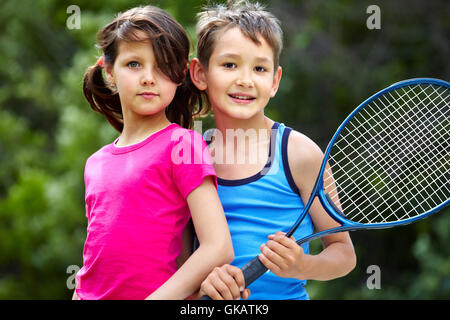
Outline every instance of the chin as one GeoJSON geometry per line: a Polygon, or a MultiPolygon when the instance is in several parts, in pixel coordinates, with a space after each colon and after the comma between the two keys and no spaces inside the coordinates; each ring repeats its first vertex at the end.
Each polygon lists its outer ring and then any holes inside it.
{"type": "Polygon", "coordinates": [[[261,110],[254,108],[249,108],[245,106],[241,106],[237,107],[231,108],[225,112],[228,116],[235,119],[246,120],[253,118],[257,114],[262,111],[261,110]]]}

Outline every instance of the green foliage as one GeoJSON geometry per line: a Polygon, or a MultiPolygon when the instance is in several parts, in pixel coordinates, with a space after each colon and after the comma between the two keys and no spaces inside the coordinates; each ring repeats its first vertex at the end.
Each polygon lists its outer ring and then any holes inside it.
{"type": "MultiPolygon", "coordinates": [[[[6,0],[0,3],[0,170],[0,299],[68,299],[73,293],[66,286],[69,265],[81,266],[83,245],[86,235],[83,170],[86,159],[101,146],[112,141],[117,135],[100,114],[93,113],[82,95],[81,80],[87,67],[95,63],[99,53],[95,46],[97,30],[114,17],[116,13],[137,5],[156,4],[172,13],[187,29],[193,40],[195,12],[207,1],[197,0],[124,1],[116,0],[107,3],[82,0],[77,1],[35,0],[18,1],[6,0]],[[81,10],[81,30],[66,28],[67,6],[77,4],[81,10]]],[[[366,25],[368,1],[354,0],[338,1],[320,0],[284,1],[263,1],[280,18],[285,34],[285,49],[282,55],[283,77],[278,94],[267,109],[267,115],[304,133],[324,147],[339,122],[358,104],[374,92],[393,82],[412,77],[425,76],[448,79],[450,69],[448,63],[449,49],[447,36],[450,28],[447,15],[449,4],[445,1],[378,1],[382,16],[381,30],[367,30],[366,25]]],[[[356,233],[352,235],[358,257],[358,267],[346,277],[327,282],[310,281],[307,288],[312,298],[341,299],[450,298],[450,250],[447,245],[450,239],[450,217],[448,209],[437,216],[400,229],[356,233]],[[366,285],[369,265],[378,265],[381,270],[381,290],[369,290],[366,285]]],[[[215,124],[210,116],[203,124],[204,130],[215,124]]],[[[320,241],[312,243],[312,251],[319,251],[320,241]]]]}

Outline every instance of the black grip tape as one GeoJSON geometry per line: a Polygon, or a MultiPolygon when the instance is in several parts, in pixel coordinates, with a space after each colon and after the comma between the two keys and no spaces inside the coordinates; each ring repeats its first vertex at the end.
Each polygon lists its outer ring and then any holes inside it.
{"type": "Polygon", "coordinates": [[[258,258],[259,257],[255,257],[241,269],[244,275],[245,282],[245,286],[247,287],[256,280],[268,270],[261,262],[258,258]]]}

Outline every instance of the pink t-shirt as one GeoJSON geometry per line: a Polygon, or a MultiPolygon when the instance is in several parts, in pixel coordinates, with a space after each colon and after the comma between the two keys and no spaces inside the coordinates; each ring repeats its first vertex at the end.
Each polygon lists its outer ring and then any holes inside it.
{"type": "Polygon", "coordinates": [[[85,168],[85,185],[86,215],[88,219],[87,236],[83,253],[83,266],[77,274],[77,294],[80,299],[144,299],[170,278],[177,268],[176,259],[181,251],[183,231],[190,217],[190,213],[186,199],[190,192],[199,186],[205,177],[210,175],[216,177],[206,144],[200,134],[183,128],[175,123],[153,134],[139,144],[119,148],[113,144],[106,145],[88,159],[85,168]]]}

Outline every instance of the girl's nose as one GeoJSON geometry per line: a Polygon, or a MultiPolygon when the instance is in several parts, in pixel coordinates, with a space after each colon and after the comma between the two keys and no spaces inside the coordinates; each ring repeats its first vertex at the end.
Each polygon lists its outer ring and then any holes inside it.
{"type": "Polygon", "coordinates": [[[145,69],[141,78],[141,84],[144,86],[153,85],[155,84],[155,80],[154,73],[153,75],[154,70],[148,69],[146,71],[145,69]]]}

